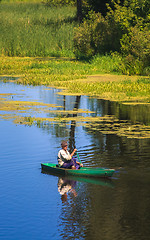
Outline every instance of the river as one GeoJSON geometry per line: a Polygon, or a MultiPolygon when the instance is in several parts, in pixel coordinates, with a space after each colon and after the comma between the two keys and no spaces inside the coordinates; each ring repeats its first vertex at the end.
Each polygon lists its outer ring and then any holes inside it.
{"type": "Polygon", "coordinates": [[[58,239],[115,240],[125,239],[146,240],[150,237],[150,193],[149,189],[150,179],[150,144],[149,129],[150,117],[149,106],[145,105],[139,107],[123,105],[85,96],[75,96],[63,95],[60,89],[49,88],[44,86],[27,86],[19,85],[14,82],[4,82],[1,79],[0,84],[0,188],[0,239],[17,240],[31,239],[37,240],[58,239]],[[63,139],[68,140],[69,149],[77,148],[81,161],[85,166],[96,167],[107,167],[117,169],[111,180],[97,180],[64,178],[41,172],[41,162],[57,163],[57,153],[60,148],[60,144],[63,139]],[[61,194],[62,183],[70,190],[65,196],[61,194]],[[142,123],[146,124],[145,129],[142,134],[138,132],[142,123]],[[45,121],[40,120],[45,117],[45,121]],[[137,131],[134,129],[139,126],[137,131]]]}

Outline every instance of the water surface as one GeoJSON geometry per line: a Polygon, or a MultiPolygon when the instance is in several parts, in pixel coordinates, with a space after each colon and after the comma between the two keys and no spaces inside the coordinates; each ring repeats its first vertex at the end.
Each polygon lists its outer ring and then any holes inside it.
{"type": "MultiPolygon", "coordinates": [[[[16,115],[32,117],[41,117],[58,118],[58,114],[51,110],[72,110],[76,107],[78,109],[87,110],[77,115],[88,117],[99,117],[115,115],[114,103],[111,104],[102,100],[91,98],[87,96],[64,96],[58,94],[61,90],[39,86],[35,87],[29,86],[18,85],[12,82],[5,82],[0,81],[0,93],[11,93],[11,95],[6,95],[4,99],[12,101],[27,101],[45,103],[49,103],[54,105],[49,112],[41,111],[33,111],[33,108],[25,111],[0,111],[0,162],[1,166],[0,171],[0,213],[0,239],[77,239],[97,240],[98,239],[114,240],[127,239],[148,239],[150,234],[150,193],[149,189],[150,179],[150,138],[128,138],[125,136],[119,136],[115,134],[105,134],[98,130],[93,130],[78,122],[57,122],[46,122],[38,124],[27,125],[15,123],[13,118],[8,116],[16,115]],[[105,180],[93,181],[82,179],[62,178],[59,176],[54,176],[41,172],[41,162],[46,162],[57,163],[56,159],[57,153],[60,148],[60,143],[62,139],[67,139],[69,143],[69,148],[77,147],[82,163],[87,166],[117,168],[113,178],[109,181],[105,180]],[[60,187],[64,182],[70,189],[66,196],[61,196],[60,187]],[[8,117],[3,118],[5,113],[8,117]]],[[[149,120],[149,110],[146,109],[146,116],[143,114],[144,121],[137,117],[133,120],[128,111],[124,109],[124,114],[116,115],[121,120],[127,120],[135,124],[137,120],[148,124],[149,120]]],[[[76,117],[76,115],[69,114],[65,117],[76,117]]],[[[122,111],[117,104],[118,113],[122,111]]],[[[63,114],[59,112],[61,118],[63,114]]]]}

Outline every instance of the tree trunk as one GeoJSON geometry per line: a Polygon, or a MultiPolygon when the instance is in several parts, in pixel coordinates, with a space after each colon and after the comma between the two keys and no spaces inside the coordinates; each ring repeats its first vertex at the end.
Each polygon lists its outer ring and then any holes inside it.
{"type": "Polygon", "coordinates": [[[82,0],[77,0],[77,18],[80,23],[82,20],[82,0]]]}

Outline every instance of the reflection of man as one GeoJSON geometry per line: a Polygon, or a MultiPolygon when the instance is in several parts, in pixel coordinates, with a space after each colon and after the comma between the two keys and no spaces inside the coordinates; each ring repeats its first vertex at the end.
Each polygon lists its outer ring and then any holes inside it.
{"type": "Polygon", "coordinates": [[[74,188],[76,184],[76,181],[66,179],[60,178],[59,177],[58,184],[58,192],[60,193],[61,197],[61,198],[63,202],[67,200],[67,193],[71,192],[76,198],[77,194],[74,188]]]}

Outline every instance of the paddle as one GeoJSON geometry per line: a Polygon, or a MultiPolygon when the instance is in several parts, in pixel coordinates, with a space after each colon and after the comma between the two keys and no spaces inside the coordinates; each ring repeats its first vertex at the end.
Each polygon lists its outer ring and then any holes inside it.
{"type": "Polygon", "coordinates": [[[79,162],[82,164],[82,163],[79,156],[78,152],[76,152],[79,162]]]}

